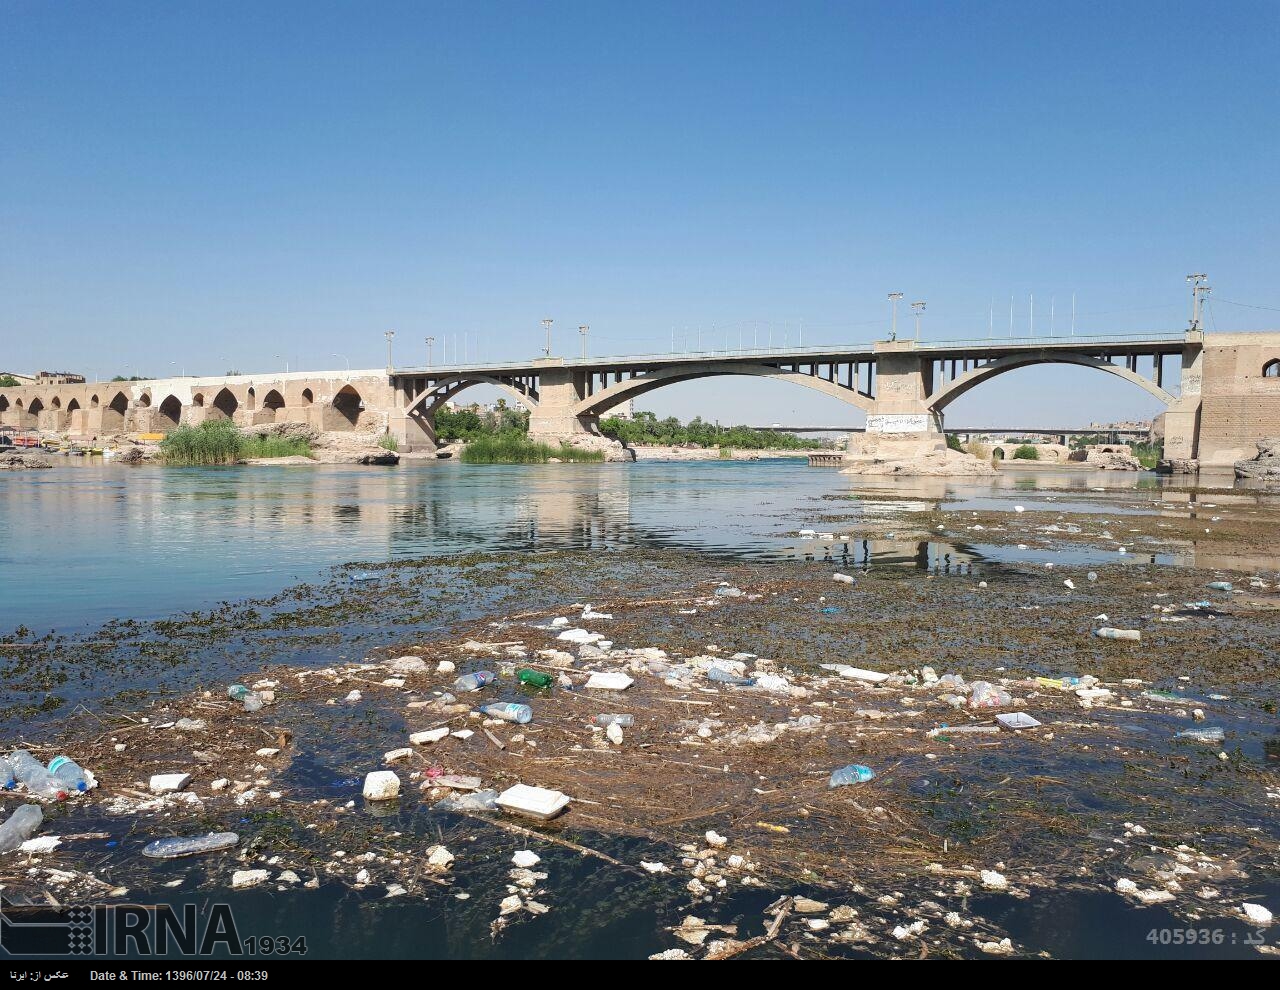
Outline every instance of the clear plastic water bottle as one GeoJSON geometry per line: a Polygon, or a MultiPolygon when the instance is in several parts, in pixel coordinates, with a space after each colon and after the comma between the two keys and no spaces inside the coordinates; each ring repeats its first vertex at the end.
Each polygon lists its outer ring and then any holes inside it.
{"type": "Polygon", "coordinates": [[[522,724],[528,724],[533,718],[532,709],[528,705],[513,703],[492,703],[480,706],[478,710],[489,717],[522,724]]]}
{"type": "Polygon", "coordinates": [[[0,827],[0,852],[9,852],[17,849],[30,837],[43,821],[43,812],[38,805],[27,804],[19,807],[13,813],[0,827]]]}
{"type": "Polygon", "coordinates": [[[867,766],[854,764],[833,771],[829,780],[829,787],[832,788],[859,783],[864,783],[874,779],[875,775],[873,770],[867,766]]]}
{"type": "Polygon", "coordinates": [[[614,714],[610,713],[597,715],[592,718],[592,724],[603,728],[613,724],[619,725],[620,727],[627,728],[631,727],[634,723],[634,719],[632,715],[628,714],[614,714]]]}
{"type": "Polygon", "coordinates": [[[717,667],[712,667],[707,670],[707,676],[709,680],[720,683],[732,686],[742,686],[747,687],[755,685],[755,679],[739,677],[729,672],[717,667]]]}
{"type": "Polygon", "coordinates": [[[67,793],[65,786],[26,750],[15,750],[9,758],[16,780],[24,785],[30,794],[52,800],[66,799],[67,793]]]}
{"type": "Polygon", "coordinates": [[[48,769],[51,774],[65,785],[69,791],[83,792],[88,789],[88,779],[84,770],[67,756],[59,756],[50,762],[48,769]]]}
{"type": "Polygon", "coordinates": [[[227,690],[227,696],[232,700],[241,702],[246,713],[260,710],[264,704],[261,695],[241,684],[233,684],[227,690]]]}
{"type": "Polygon", "coordinates": [[[17,782],[12,766],[6,758],[0,756],[0,787],[6,790],[13,789],[17,782]]]}
{"type": "Polygon", "coordinates": [[[455,680],[452,687],[454,691],[463,692],[472,692],[477,691],[496,680],[497,675],[491,671],[483,670],[461,676],[455,680]]]}

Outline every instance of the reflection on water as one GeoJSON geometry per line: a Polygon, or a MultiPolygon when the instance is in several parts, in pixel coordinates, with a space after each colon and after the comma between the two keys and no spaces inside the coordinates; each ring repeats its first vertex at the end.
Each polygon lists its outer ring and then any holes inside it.
{"type": "MultiPolygon", "coordinates": [[[[992,479],[868,478],[815,470],[794,459],[613,465],[473,466],[424,461],[391,469],[343,467],[172,469],[84,464],[0,477],[0,558],[6,590],[0,601],[0,629],[24,624],[38,630],[84,625],[119,616],[152,617],[264,594],[316,577],[329,565],[499,549],[651,547],[781,559],[826,559],[850,569],[893,564],[946,573],[964,573],[977,563],[1045,560],[1045,551],[967,542],[952,533],[935,540],[881,538],[885,519],[896,519],[905,531],[922,512],[1001,509],[1024,503],[1028,510],[1091,513],[1212,514],[1215,506],[1257,503],[1252,493],[1205,496],[1164,490],[1167,481],[1152,475],[1044,469],[1001,474],[992,479]],[[807,527],[830,531],[830,538],[797,543],[796,532],[807,527]],[[879,531],[873,540],[857,534],[860,522],[879,531]],[[838,524],[813,522],[832,514],[845,520],[838,524]]],[[[1186,563],[1250,570],[1276,566],[1276,550],[1261,545],[1250,557],[1199,556],[1193,543],[1168,554],[1133,554],[1128,562],[1186,563]]],[[[1070,547],[1053,553],[1063,563],[1117,562],[1106,549],[1070,547]]]]}

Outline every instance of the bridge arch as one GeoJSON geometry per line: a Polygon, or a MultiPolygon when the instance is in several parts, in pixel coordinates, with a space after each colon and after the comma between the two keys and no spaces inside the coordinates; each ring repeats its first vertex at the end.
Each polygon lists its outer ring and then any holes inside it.
{"type": "Polygon", "coordinates": [[[489,385],[499,389],[512,397],[531,413],[535,411],[538,405],[536,392],[533,388],[526,389],[497,377],[482,375],[457,375],[443,378],[434,384],[411,403],[405,413],[412,415],[432,415],[444,403],[451,400],[459,393],[475,385],[489,385]]]}
{"type": "Polygon", "coordinates": [[[981,383],[1006,372],[1020,368],[1043,364],[1066,364],[1096,369],[1122,378],[1141,388],[1166,405],[1172,405],[1178,398],[1137,373],[1100,358],[1082,354],[1042,352],[1038,353],[1009,355],[974,369],[956,378],[925,399],[928,409],[940,414],[950,403],[981,383]]]}
{"type": "Polygon", "coordinates": [[[283,395],[277,389],[272,389],[263,397],[262,404],[262,408],[269,411],[274,415],[286,405],[283,395]]]}
{"type": "Polygon", "coordinates": [[[44,404],[39,397],[33,397],[28,405],[27,410],[30,415],[37,415],[45,410],[44,404]]]}
{"type": "Polygon", "coordinates": [[[75,397],[69,400],[66,408],[68,413],[74,412],[80,410],[81,406],[79,402],[75,397]]]}
{"type": "Polygon", "coordinates": [[[170,393],[158,406],[159,422],[162,428],[172,428],[178,426],[180,422],[182,408],[180,400],[170,393]]]}
{"type": "Polygon", "coordinates": [[[100,404],[100,399],[97,394],[93,394],[90,399],[90,408],[95,409],[99,408],[100,404]]]}
{"type": "Polygon", "coordinates": [[[148,408],[151,406],[152,402],[151,396],[149,392],[144,391],[138,396],[137,405],[140,408],[148,408]]]}
{"type": "Polygon", "coordinates": [[[872,409],[874,400],[858,391],[813,375],[786,371],[769,365],[744,363],[724,365],[712,368],[681,366],[659,368],[632,379],[614,384],[600,392],[579,401],[574,408],[574,415],[598,416],[627,401],[664,386],[703,378],[736,375],[763,377],[790,382],[809,388],[867,411],[872,409]]]}
{"type": "Polygon", "coordinates": [[[217,419],[222,418],[229,419],[233,418],[239,406],[239,402],[229,388],[223,387],[213,398],[209,418],[217,419]]]}
{"type": "Polygon", "coordinates": [[[1263,365],[1262,372],[1262,376],[1266,378],[1280,378],[1280,357],[1267,362],[1263,365]]]}
{"type": "Polygon", "coordinates": [[[51,408],[55,410],[60,410],[62,406],[62,402],[59,396],[55,396],[51,398],[50,403],[51,408]]]}
{"type": "Polygon", "coordinates": [[[302,390],[301,397],[301,404],[305,406],[309,406],[313,404],[314,400],[314,394],[311,388],[307,387],[302,390]]]}
{"type": "Polygon", "coordinates": [[[117,431],[123,431],[125,426],[125,419],[129,404],[127,396],[122,392],[117,392],[101,411],[101,427],[104,432],[117,431]]]}
{"type": "Polygon", "coordinates": [[[9,401],[6,396],[0,393],[0,413],[4,413],[9,409],[10,405],[9,401]]]}
{"type": "Polygon", "coordinates": [[[358,428],[366,412],[363,398],[355,387],[348,383],[335,393],[328,407],[323,410],[323,429],[330,431],[350,431],[358,428]]]}

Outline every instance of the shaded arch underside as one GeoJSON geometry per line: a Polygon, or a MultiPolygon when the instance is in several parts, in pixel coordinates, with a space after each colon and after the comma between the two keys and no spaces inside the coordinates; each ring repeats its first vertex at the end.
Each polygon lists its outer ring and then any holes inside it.
{"type": "Polygon", "coordinates": [[[414,400],[406,410],[407,415],[433,415],[438,408],[461,392],[476,385],[487,385],[495,387],[517,400],[521,405],[532,413],[538,408],[536,398],[499,379],[488,376],[462,376],[441,380],[414,400]]]}
{"type": "Polygon", "coordinates": [[[1002,358],[973,370],[955,379],[926,399],[927,408],[936,413],[941,413],[949,404],[980,384],[1003,373],[1036,365],[1059,364],[1090,368],[1115,375],[1139,387],[1166,405],[1173,405],[1178,398],[1153,382],[1125,368],[1097,358],[1071,354],[1050,355],[1016,355],[1002,358]]]}
{"type": "Polygon", "coordinates": [[[663,368],[633,379],[615,384],[578,402],[574,408],[574,415],[600,415],[625,402],[664,386],[711,377],[740,376],[762,377],[801,385],[867,411],[871,411],[874,400],[862,393],[819,377],[795,372],[788,372],[766,365],[738,364],[710,370],[692,370],[686,367],[663,368]]]}

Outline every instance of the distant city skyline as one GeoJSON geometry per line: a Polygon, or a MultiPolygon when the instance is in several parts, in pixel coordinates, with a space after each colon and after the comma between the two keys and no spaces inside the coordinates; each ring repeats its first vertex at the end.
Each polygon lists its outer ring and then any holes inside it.
{"type": "MultiPolygon", "coordinates": [[[[554,353],[577,356],[584,340],[595,355],[747,345],[770,333],[805,343],[865,342],[889,336],[892,292],[900,292],[898,338],[913,336],[917,300],[923,338],[1004,336],[1028,334],[1035,295],[1035,334],[1068,335],[1074,295],[1076,333],[1185,328],[1190,311],[1185,274],[1209,273],[1208,331],[1280,328],[1280,197],[1276,173],[1280,6],[1265,2],[1194,4],[811,4],[385,3],[53,4],[11,3],[0,43],[0,118],[8,152],[0,158],[0,364],[21,372],[58,368],[99,376],[384,366],[387,329],[400,365],[451,358],[524,359],[540,353],[549,316],[554,353]]],[[[948,421],[1066,425],[1083,389],[1092,397],[1087,420],[1150,419],[1159,404],[1127,383],[1080,368],[1033,368],[1005,375],[957,400],[948,421]]],[[[861,423],[859,411],[784,383],[728,379],[658,390],[640,404],[659,414],[749,422],[861,423]]]]}

